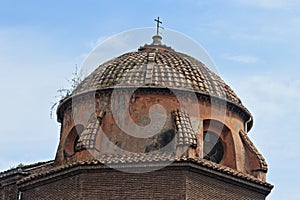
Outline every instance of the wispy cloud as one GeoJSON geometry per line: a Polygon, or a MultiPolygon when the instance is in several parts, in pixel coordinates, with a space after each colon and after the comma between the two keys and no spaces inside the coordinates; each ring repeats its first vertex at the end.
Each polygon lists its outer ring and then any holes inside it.
{"type": "Polygon", "coordinates": [[[291,160],[300,160],[298,142],[300,138],[299,134],[300,94],[300,81],[292,75],[284,74],[280,74],[273,72],[273,73],[262,75],[240,77],[236,78],[236,91],[242,99],[244,104],[249,108],[254,117],[254,126],[249,135],[255,144],[266,158],[270,168],[270,172],[268,172],[268,177],[269,181],[276,185],[277,189],[272,192],[270,199],[298,199],[298,193],[289,193],[289,188],[297,189],[293,184],[289,185],[287,183],[296,183],[299,179],[299,175],[294,173],[286,173],[285,176],[277,176],[285,169],[292,171],[299,169],[299,162],[291,162],[291,160]]]}
{"type": "Polygon", "coordinates": [[[259,7],[267,9],[288,9],[297,4],[297,1],[295,0],[233,0],[236,2],[246,5],[259,7]]]}
{"type": "Polygon", "coordinates": [[[259,58],[254,56],[246,55],[237,55],[233,56],[225,56],[225,59],[233,61],[247,64],[256,63],[259,61],[259,58]]]}
{"type": "Polygon", "coordinates": [[[255,76],[252,76],[239,81],[238,88],[237,88],[244,98],[248,100],[249,105],[252,105],[256,112],[262,117],[266,115],[266,114],[273,117],[282,117],[292,115],[296,113],[300,113],[300,81],[293,79],[288,80],[281,78],[278,79],[279,75],[277,76],[266,76],[259,75],[255,76]]]}

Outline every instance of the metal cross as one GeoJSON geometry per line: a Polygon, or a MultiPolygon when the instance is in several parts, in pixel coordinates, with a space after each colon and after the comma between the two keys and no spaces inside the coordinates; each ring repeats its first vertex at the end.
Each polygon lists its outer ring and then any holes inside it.
{"type": "Polygon", "coordinates": [[[159,32],[160,24],[162,24],[162,21],[159,20],[159,17],[156,17],[158,18],[153,20],[157,22],[157,33],[155,34],[159,35],[159,32]]]}

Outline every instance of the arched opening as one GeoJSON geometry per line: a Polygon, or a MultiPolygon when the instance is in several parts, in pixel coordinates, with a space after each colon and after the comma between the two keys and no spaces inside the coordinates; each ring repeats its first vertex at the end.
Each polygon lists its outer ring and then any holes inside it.
{"type": "Polygon", "coordinates": [[[71,156],[76,152],[75,149],[77,143],[80,135],[84,128],[84,126],[80,124],[75,126],[74,126],[68,134],[68,135],[65,141],[64,146],[64,150],[65,156],[71,156]]]}
{"type": "Polygon", "coordinates": [[[218,163],[222,160],[224,153],[224,149],[222,144],[218,136],[214,133],[210,131],[206,131],[203,135],[203,157],[208,160],[218,163]]]}
{"type": "Polygon", "coordinates": [[[223,123],[219,121],[211,119],[205,119],[203,122],[203,156],[204,158],[223,165],[236,169],[236,161],[234,144],[231,130],[223,123]]]}

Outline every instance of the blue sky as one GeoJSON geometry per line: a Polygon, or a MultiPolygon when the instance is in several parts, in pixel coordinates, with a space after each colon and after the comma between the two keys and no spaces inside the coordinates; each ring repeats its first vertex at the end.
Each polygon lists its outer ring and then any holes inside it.
{"type": "Polygon", "coordinates": [[[300,67],[300,3],[295,0],[236,0],[220,1],[216,0],[154,1],[65,1],[29,1],[0,1],[0,91],[1,95],[0,104],[1,115],[0,170],[7,169],[20,163],[30,163],[54,158],[59,138],[59,124],[49,117],[50,107],[56,101],[57,89],[69,86],[67,80],[71,77],[76,64],[81,64],[84,58],[98,42],[112,35],[131,29],[155,26],[153,19],[159,15],[163,21],[163,26],[186,34],[205,48],[215,63],[221,76],[237,93],[245,105],[254,115],[255,124],[249,136],[265,157],[269,165],[268,181],[276,185],[268,199],[300,199],[299,186],[300,175],[298,172],[300,163],[299,134],[298,126],[300,117],[300,67]]]}

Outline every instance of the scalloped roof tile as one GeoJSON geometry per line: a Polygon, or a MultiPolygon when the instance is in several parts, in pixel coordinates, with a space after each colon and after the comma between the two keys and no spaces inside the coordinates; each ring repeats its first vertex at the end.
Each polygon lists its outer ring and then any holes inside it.
{"type": "Polygon", "coordinates": [[[197,144],[196,140],[196,136],[192,128],[191,121],[190,123],[190,118],[188,113],[177,110],[172,112],[172,116],[174,121],[176,133],[178,140],[178,144],[181,145],[196,146],[197,144]]]}
{"type": "Polygon", "coordinates": [[[201,62],[192,57],[185,54],[174,51],[171,49],[158,49],[153,47],[149,48],[140,48],[139,51],[135,52],[126,53],[101,65],[93,72],[83,80],[73,92],[72,95],[97,90],[119,87],[152,87],[189,90],[213,96],[229,101],[241,106],[243,105],[240,100],[230,87],[217,75],[208,68],[201,62]]]}

